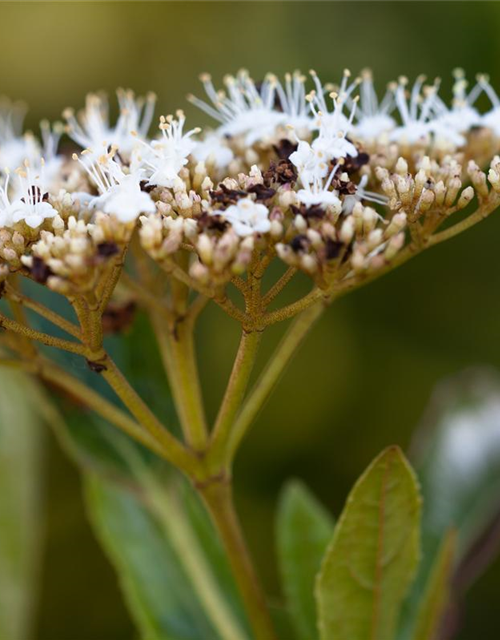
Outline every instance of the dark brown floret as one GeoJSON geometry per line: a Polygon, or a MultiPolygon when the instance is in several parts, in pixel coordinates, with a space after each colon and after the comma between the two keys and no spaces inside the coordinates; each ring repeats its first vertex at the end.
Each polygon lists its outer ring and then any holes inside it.
{"type": "Polygon", "coordinates": [[[247,192],[240,190],[233,190],[228,188],[221,182],[218,189],[210,191],[210,195],[212,202],[226,206],[234,204],[241,198],[247,196],[247,192]]]}
{"type": "Polygon", "coordinates": [[[37,256],[33,256],[32,265],[30,269],[30,273],[35,281],[41,284],[45,284],[50,276],[54,274],[53,273],[49,266],[43,261],[43,259],[37,256]]]}
{"type": "Polygon", "coordinates": [[[297,150],[298,144],[294,143],[288,139],[284,138],[279,141],[277,145],[273,145],[273,148],[277,155],[280,160],[288,160],[291,154],[297,150]]]}
{"type": "Polygon", "coordinates": [[[97,255],[102,258],[107,258],[111,257],[115,255],[119,252],[119,248],[117,244],[113,242],[106,241],[101,243],[97,247],[97,255]]]}
{"type": "Polygon", "coordinates": [[[262,184],[256,184],[248,188],[248,193],[256,195],[256,200],[265,202],[270,200],[276,194],[276,190],[270,187],[266,186],[262,184]]]}
{"type": "Polygon", "coordinates": [[[345,181],[340,178],[340,176],[335,176],[332,181],[332,186],[334,190],[338,191],[339,194],[344,195],[355,195],[357,188],[355,183],[351,181],[345,181]]]}
{"type": "Polygon", "coordinates": [[[141,191],[148,193],[150,193],[156,188],[155,185],[149,184],[149,182],[145,180],[140,181],[140,187],[141,191]]]}
{"type": "Polygon", "coordinates": [[[306,235],[300,234],[293,238],[289,244],[293,251],[297,253],[307,250],[310,244],[310,241],[306,235]]]}
{"type": "Polygon", "coordinates": [[[366,152],[359,152],[356,157],[349,156],[349,155],[344,158],[344,162],[341,168],[342,171],[349,174],[357,172],[363,166],[369,163],[370,157],[366,152]]]}
{"type": "Polygon", "coordinates": [[[102,316],[102,326],[104,334],[114,334],[119,333],[129,328],[134,320],[136,308],[136,304],[134,301],[130,301],[124,304],[120,304],[113,302],[109,303],[102,316]]]}
{"type": "Polygon", "coordinates": [[[332,260],[338,257],[345,245],[343,243],[334,240],[328,237],[325,242],[325,255],[327,260],[332,260]]]}
{"type": "Polygon", "coordinates": [[[218,215],[210,215],[204,211],[198,219],[198,225],[201,231],[207,230],[211,230],[223,232],[227,229],[228,223],[222,216],[218,215]]]}
{"type": "Polygon", "coordinates": [[[272,160],[268,168],[263,175],[265,185],[269,186],[274,183],[283,184],[288,184],[286,183],[294,184],[297,179],[297,172],[295,166],[287,159],[283,159],[276,163],[272,160]]]}
{"type": "Polygon", "coordinates": [[[302,215],[306,219],[321,219],[325,216],[325,212],[324,208],[320,205],[315,205],[309,206],[302,204],[298,207],[291,204],[291,209],[294,215],[302,215]]]}

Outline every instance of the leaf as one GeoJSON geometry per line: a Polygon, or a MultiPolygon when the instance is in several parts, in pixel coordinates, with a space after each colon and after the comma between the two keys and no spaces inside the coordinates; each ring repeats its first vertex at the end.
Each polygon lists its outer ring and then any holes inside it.
{"type": "Polygon", "coordinates": [[[131,612],[139,629],[143,640],[219,640],[193,595],[191,587],[187,580],[174,550],[149,512],[131,492],[89,474],[84,482],[89,513],[95,529],[117,572],[131,612]]]}
{"type": "Polygon", "coordinates": [[[391,640],[394,636],[401,603],[413,577],[419,558],[420,495],[415,475],[399,448],[390,446],[373,462],[357,482],[350,494],[322,564],[316,587],[320,640],[391,640]]]}
{"type": "Polygon", "coordinates": [[[297,480],[292,480],[286,484],[279,502],[277,521],[277,547],[279,564],[287,606],[299,640],[310,640],[316,636],[316,606],[314,596],[314,583],[321,564],[321,560],[332,537],[334,525],[333,519],[305,486],[297,480]]]}
{"type": "Polygon", "coordinates": [[[419,609],[415,631],[412,640],[436,640],[446,607],[449,601],[450,584],[453,571],[457,537],[455,530],[450,530],[444,538],[426,587],[419,609]]]}
{"type": "MultiPolygon", "coordinates": [[[[108,431],[107,436],[117,452],[128,465],[137,483],[137,488],[141,495],[143,507],[153,525],[158,527],[172,551],[176,560],[175,565],[185,579],[188,586],[186,592],[189,603],[199,607],[199,616],[210,623],[220,640],[246,640],[247,636],[238,617],[238,611],[244,617],[234,581],[220,549],[213,540],[216,536],[212,527],[205,532],[212,540],[211,544],[203,533],[200,538],[200,529],[194,526],[191,514],[195,511],[192,498],[186,490],[179,494],[179,486],[172,474],[158,473],[161,468],[155,470],[151,468],[128,439],[115,431],[108,431]],[[217,550],[217,558],[206,554],[207,547],[212,551],[217,550]],[[186,508],[191,503],[192,509],[186,508]]],[[[155,616],[158,612],[147,609],[146,613],[155,616]]],[[[134,525],[124,521],[122,526],[126,528],[134,525]]],[[[141,576],[131,576],[131,581],[139,580],[141,576]]],[[[156,558],[150,557],[150,563],[154,563],[156,558]]],[[[169,593],[165,593],[164,598],[170,598],[169,593]]],[[[204,521],[198,516],[198,524],[204,521]]],[[[133,589],[141,586],[133,584],[133,589]]]]}
{"type": "Polygon", "coordinates": [[[38,387],[31,378],[19,372],[0,368],[0,588],[0,637],[25,640],[33,634],[32,623],[37,594],[38,572],[41,559],[42,533],[40,524],[42,519],[41,511],[43,484],[43,418],[39,409],[40,394],[38,387]]]}

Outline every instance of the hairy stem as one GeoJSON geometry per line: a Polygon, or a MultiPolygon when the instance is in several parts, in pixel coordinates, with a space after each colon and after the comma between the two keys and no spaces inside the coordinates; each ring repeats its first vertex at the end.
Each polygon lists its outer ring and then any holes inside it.
{"type": "Polygon", "coordinates": [[[86,347],[79,343],[62,339],[34,330],[27,326],[0,313],[0,327],[11,331],[28,339],[36,341],[47,346],[55,347],[75,354],[82,355],[86,355],[86,347]]]}
{"type": "Polygon", "coordinates": [[[81,339],[81,332],[78,326],[58,314],[37,301],[32,299],[16,290],[15,288],[10,285],[6,286],[5,294],[6,298],[24,307],[33,311],[70,335],[78,339],[81,339]]]}

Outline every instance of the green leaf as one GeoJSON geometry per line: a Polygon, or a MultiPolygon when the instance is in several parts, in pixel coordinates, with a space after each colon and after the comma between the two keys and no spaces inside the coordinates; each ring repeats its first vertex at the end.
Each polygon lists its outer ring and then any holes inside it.
{"type": "Polygon", "coordinates": [[[314,583],[321,564],[321,560],[332,537],[334,525],[333,519],[305,486],[297,480],[292,480],[286,484],[279,503],[277,519],[277,547],[279,564],[287,606],[299,640],[310,640],[317,636],[316,607],[314,596],[314,583]]]}
{"type": "Polygon", "coordinates": [[[415,631],[412,640],[436,640],[445,610],[449,600],[450,581],[452,577],[456,547],[456,531],[450,530],[445,537],[431,573],[419,609],[415,631]]]}
{"type": "Polygon", "coordinates": [[[92,522],[103,546],[115,567],[131,612],[139,629],[143,640],[219,640],[193,595],[192,588],[187,580],[175,551],[155,520],[141,502],[129,491],[99,479],[96,475],[87,475],[85,482],[86,498],[92,522]]]}
{"type": "Polygon", "coordinates": [[[401,603],[414,575],[419,558],[420,495],[415,475],[399,448],[391,447],[384,451],[368,468],[355,485],[349,496],[343,512],[336,526],[334,536],[325,556],[316,586],[320,640],[391,640],[394,636],[401,603]]]}
{"type": "Polygon", "coordinates": [[[45,426],[39,403],[41,395],[37,385],[31,378],[19,372],[0,368],[0,586],[0,637],[18,640],[27,640],[33,634],[32,623],[36,604],[42,535],[41,523],[42,517],[41,511],[43,487],[43,434],[45,426]]]}

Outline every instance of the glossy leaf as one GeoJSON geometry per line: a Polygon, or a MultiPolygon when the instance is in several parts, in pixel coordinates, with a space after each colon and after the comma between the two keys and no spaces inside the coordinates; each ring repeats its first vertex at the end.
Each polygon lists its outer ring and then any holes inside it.
{"type": "Polygon", "coordinates": [[[452,530],[445,536],[433,568],[419,608],[415,631],[411,640],[437,640],[439,630],[450,596],[450,584],[452,577],[456,547],[456,532],[452,530]]]}
{"type": "Polygon", "coordinates": [[[279,503],[277,521],[277,550],[283,588],[289,613],[295,627],[296,637],[300,640],[309,640],[317,636],[316,609],[314,594],[315,578],[319,571],[322,558],[332,537],[334,524],[333,519],[327,511],[301,482],[294,480],[286,484],[279,503]]]}
{"type": "Polygon", "coordinates": [[[42,516],[41,512],[43,485],[43,433],[45,428],[40,404],[44,401],[36,383],[29,377],[16,371],[0,367],[0,587],[0,638],[26,640],[32,636],[33,615],[37,596],[37,587],[43,535],[41,526],[42,516]]]}
{"type": "Polygon", "coordinates": [[[355,485],[349,496],[343,512],[336,526],[334,536],[323,561],[316,587],[320,636],[321,640],[393,640],[401,603],[414,575],[419,558],[420,497],[415,475],[402,453],[397,447],[391,447],[383,452],[368,468],[355,485]]]}

